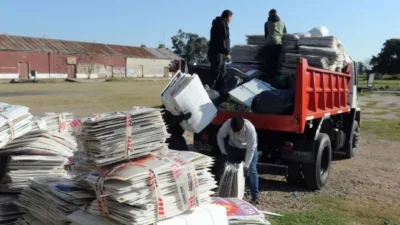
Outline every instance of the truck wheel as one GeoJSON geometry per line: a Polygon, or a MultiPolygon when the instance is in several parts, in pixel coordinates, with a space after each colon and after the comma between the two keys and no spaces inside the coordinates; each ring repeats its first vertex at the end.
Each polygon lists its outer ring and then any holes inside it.
{"type": "Polygon", "coordinates": [[[289,184],[299,186],[303,185],[304,183],[301,164],[289,164],[287,168],[287,170],[286,179],[289,184]]]}
{"type": "Polygon", "coordinates": [[[309,163],[303,164],[303,168],[304,180],[308,187],[314,190],[320,190],[327,182],[329,175],[331,161],[332,153],[332,149],[330,139],[328,135],[324,133],[320,133],[315,143],[315,150],[316,158],[314,163],[309,163]]]}
{"type": "Polygon", "coordinates": [[[345,149],[345,154],[346,152],[345,158],[350,159],[354,157],[357,151],[359,135],[359,131],[358,122],[356,121],[354,121],[350,136],[350,139],[348,144],[346,148],[345,149]]]}

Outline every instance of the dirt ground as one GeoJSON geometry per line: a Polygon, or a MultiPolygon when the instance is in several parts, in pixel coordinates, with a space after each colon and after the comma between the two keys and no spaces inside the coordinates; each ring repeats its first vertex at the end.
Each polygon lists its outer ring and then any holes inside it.
{"type": "MultiPolygon", "coordinates": [[[[372,205],[379,210],[396,209],[400,213],[400,138],[399,129],[390,132],[397,132],[388,139],[383,136],[376,136],[368,131],[363,132],[363,123],[361,123],[361,136],[357,155],[352,160],[337,160],[333,162],[328,183],[322,191],[312,192],[304,188],[293,187],[287,184],[283,176],[277,176],[261,173],[260,182],[262,209],[278,212],[299,211],[312,209],[317,207],[310,199],[321,196],[338,197],[362,205],[372,205]]],[[[148,106],[160,104],[159,95],[166,82],[132,82],[132,83],[87,85],[79,84],[57,84],[1,85],[0,90],[1,101],[13,104],[28,105],[34,114],[39,115],[49,111],[61,112],[66,111],[74,112],[78,116],[86,116],[100,112],[130,109],[132,105],[144,105],[148,106]]],[[[371,94],[360,97],[360,106],[362,110],[362,121],[375,122],[377,127],[382,120],[389,124],[394,123],[400,124],[400,97],[395,95],[381,95],[371,94]]],[[[192,141],[191,135],[187,134],[188,142],[192,141]]]]}

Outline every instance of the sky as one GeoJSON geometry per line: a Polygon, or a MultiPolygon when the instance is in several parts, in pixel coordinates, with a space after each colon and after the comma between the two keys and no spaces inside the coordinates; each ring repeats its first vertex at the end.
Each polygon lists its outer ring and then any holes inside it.
{"type": "Polygon", "coordinates": [[[180,29],[186,32],[196,33],[208,38],[212,20],[227,8],[233,11],[233,20],[230,25],[231,39],[231,46],[246,43],[246,34],[263,34],[264,24],[267,19],[269,9],[274,8],[278,10],[278,14],[285,23],[289,33],[308,31],[315,26],[326,26],[329,30],[331,35],[337,36],[343,44],[347,53],[354,59],[358,61],[363,61],[379,52],[385,40],[392,38],[400,38],[400,14],[398,10],[400,6],[400,0],[346,0],[306,0],[300,1],[296,0],[204,0],[200,1],[184,0],[60,0],[0,0],[0,33],[5,34],[38,37],[42,37],[46,31],[46,38],[103,43],[139,46],[144,43],[147,47],[157,47],[160,42],[171,48],[171,38],[180,29]]]}

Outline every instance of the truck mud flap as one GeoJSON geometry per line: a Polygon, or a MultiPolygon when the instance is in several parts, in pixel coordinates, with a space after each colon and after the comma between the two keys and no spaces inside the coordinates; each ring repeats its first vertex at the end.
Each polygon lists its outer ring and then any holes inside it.
{"type": "Polygon", "coordinates": [[[314,150],[314,141],[309,140],[311,141],[296,143],[293,149],[291,150],[282,150],[281,153],[281,157],[287,161],[293,163],[311,163],[315,161],[314,153],[313,148],[314,150]]]}

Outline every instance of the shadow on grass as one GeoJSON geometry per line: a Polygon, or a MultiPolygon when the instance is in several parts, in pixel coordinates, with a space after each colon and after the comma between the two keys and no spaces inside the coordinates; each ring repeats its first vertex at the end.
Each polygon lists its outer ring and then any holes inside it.
{"type": "Polygon", "coordinates": [[[308,188],[303,184],[301,185],[297,185],[291,184],[285,181],[280,180],[268,179],[261,177],[259,179],[259,191],[262,192],[266,191],[267,192],[284,192],[291,193],[295,192],[302,193],[310,193],[314,192],[314,191],[308,188]]]}

